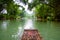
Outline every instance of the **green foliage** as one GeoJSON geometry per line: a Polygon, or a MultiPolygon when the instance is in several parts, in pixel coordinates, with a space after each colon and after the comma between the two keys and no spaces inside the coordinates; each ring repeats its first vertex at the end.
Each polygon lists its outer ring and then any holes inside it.
{"type": "Polygon", "coordinates": [[[28,2],[28,0],[19,0],[22,2],[26,5],[28,2]]]}
{"type": "Polygon", "coordinates": [[[16,19],[17,16],[20,16],[21,12],[23,17],[24,13],[23,15],[24,8],[22,6],[23,10],[21,10],[19,9],[19,5],[15,4],[13,0],[0,0],[0,8],[1,6],[0,12],[4,9],[5,9],[7,10],[7,14],[0,14],[1,15],[0,18],[11,19],[16,19]]]}
{"type": "Polygon", "coordinates": [[[11,0],[0,0],[0,12],[10,3],[14,1],[11,0]]]}
{"type": "Polygon", "coordinates": [[[47,17],[48,17],[55,16],[50,14],[55,14],[52,12],[54,12],[53,8],[52,8],[49,6],[45,4],[40,4],[36,6],[35,9],[35,13],[37,14],[35,14],[37,18],[40,18],[47,19],[47,17]]]}
{"type": "MultiPolygon", "coordinates": [[[[29,10],[32,10],[33,8],[35,8],[36,17],[41,17],[41,18],[45,18],[46,19],[47,17],[52,17],[52,18],[54,17],[58,19],[60,19],[60,0],[46,0],[47,2],[45,2],[45,0],[33,0],[33,2],[32,3],[28,3],[28,0],[20,0],[21,2],[24,3],[25,5],[28,4],[28,8],[29,10]],[[49,2],[47,3],[47,2],[49,2]],[[53,17],[52,16],[53,16],[53,17]]],[[[2,10],[5,9],[7,10],[7,14],[5,15],[5,14],[0,14],[0,18],[2,18],[6,16],[9,18],[11,17],[11,18],[16,18],[17,16],[24,17],[24,8],[22,6],[23,10],[19,10],[19,5],[15,4],[13,0],[0,0],[0,13],[1,13],[2,10]]]]}

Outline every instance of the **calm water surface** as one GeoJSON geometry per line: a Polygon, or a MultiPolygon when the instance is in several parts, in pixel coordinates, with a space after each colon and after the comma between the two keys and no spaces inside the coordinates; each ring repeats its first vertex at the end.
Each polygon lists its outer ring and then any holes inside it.
{"type": "Polygon", "coordinates": [[[37,29],[40,33],[41,37],[42,35],[43,40],[60,40],[60,22],[52,22],[48,21],[46,22],[42,22],[30,19],[27,19],[23,20],[8,20],[0,21],[0,40],[20,40],[23,32],[25,28],[26,29],[37,29]]]}

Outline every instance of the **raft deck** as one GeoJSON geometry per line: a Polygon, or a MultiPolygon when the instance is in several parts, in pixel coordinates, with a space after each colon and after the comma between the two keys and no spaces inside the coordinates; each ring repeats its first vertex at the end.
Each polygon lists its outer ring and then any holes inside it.
{"type": "Polygon", "coordinates": [[[38,31],[39,30],[33,29],[35,30],[24,30],[24,34],[23,32],[22,39],[20,40],[42,40],[42,36],[41,38],[40,35],[38,31]]]}

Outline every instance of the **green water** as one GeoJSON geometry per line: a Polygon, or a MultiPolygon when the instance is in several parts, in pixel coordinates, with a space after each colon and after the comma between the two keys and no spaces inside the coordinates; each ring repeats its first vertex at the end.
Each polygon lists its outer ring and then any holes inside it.
{"type": "Polygon", "coordinates": [[[40,35],[41,36],[43,40],[60,40],[60,22],[52,22],[46,21],[48,22],[42,22],[30,19],[26,19],[28,20],[8,20],[0,21],[0,40],[20,40],[24,29],[37,29],[39,31],[40,35]]]}

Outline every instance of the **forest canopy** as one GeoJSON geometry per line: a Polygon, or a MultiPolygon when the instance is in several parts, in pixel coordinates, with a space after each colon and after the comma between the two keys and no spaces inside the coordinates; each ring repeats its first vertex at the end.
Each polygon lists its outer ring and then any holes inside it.
{"type": "MultiPolygon", "coordinates": [[[[17,0],[21,2],[19,3],[24,3],[22,4],[27,5],[28,3],[28,9],[31,10],[34,8],[35,8],[34,13],[35,11],[35,15],[38,19],[40,17],[44,19],[48,19],[46,18],[49,17],[52,19],[60,19],[60,0],[17,0]],[[29,3],[29,1],[30,1],[30,2],[29,3]]],[[[0,0],[0,19],[3,19],[1,18],[6,19],[10,19],[10,18],[14,19],[18,17],[19,16],[20,17],[24,17],[24,13],[25,9],[23,6],[16,4],[15,5],[15,1],[18,1],[16,0],[0,0]],[[7,12],[7,14],[3,14],[5,13],[1,11],[5,9],[7,12]],[[21,7],[22,9],[22,10],[18,8],[21,7]],[[7,18],[7,16],[8,16],[8,17],[7,18]]]]}

